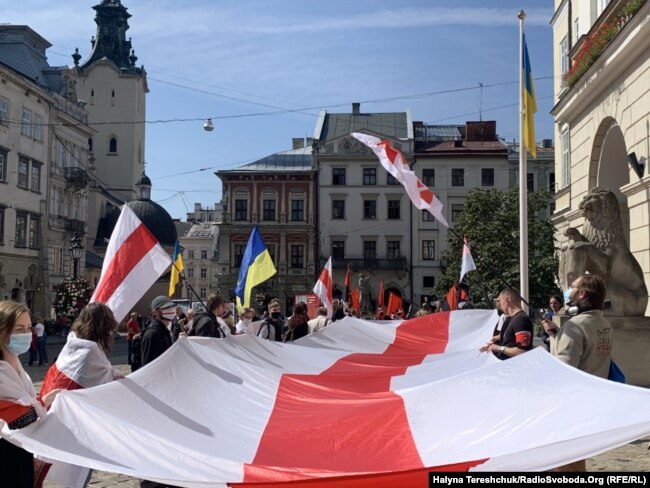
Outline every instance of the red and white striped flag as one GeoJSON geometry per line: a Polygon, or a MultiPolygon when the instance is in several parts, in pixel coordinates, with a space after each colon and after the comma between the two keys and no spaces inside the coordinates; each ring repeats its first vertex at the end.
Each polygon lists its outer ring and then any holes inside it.
{"type": "Polygon", "coordinates": [[[464,276],[470,271],[476,270],[476,266],[472,256],[469,244],[466,236],[464,236],[464,240],[462,256],[461,268],[460,279],[459,283],[463,281],[464,276]]]}
{"type": "Polygon", "coordinates": [[[432,191],[420,181],[413,171],[411,171],[401,152],[391,146],[389,141],[365,134],[354,132],[351,135],[369,147],[377,156],[383,167],[396,179],[403,185],[412,202],[418,209],[427,210],[444,226],[448,228],[448,224],[442,212],[443,206],[432,191]]]}
{"type": "Polygon", "coordinates": [[[331,256],[322,271],[313,289],[313,291],[320,299],[327,310],[327,318],[331,318],[333,310],[332,301],[332,269],[331,256]]]}
{"type": "Polygon", "coordinates": [[[171,259],[150,231],[127,205],[124,205],[109,242],[103,264],[101,276],[90,302],[104,302],[112,311],[116,321],[120,322],[171,264],[171,259]]]}

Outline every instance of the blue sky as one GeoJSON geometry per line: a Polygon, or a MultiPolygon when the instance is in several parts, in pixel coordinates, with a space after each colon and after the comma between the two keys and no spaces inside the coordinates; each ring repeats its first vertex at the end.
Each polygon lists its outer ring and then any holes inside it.
{"type": "MultiPolygon", "coordinates": [[[[523,8],[527,12],[526,31],[538,102],[536,139],[552,138],[552,33],[549,21],[554,11],[551,0],[500,1],[497,8],[483,1],[351,0],[314,1],[310,0],[193,0],[122,0],[131,15],[129,32],[139,62],[147,71],[150,90],[147,107],[146,150],[147,172],[153,183],[152,198],[162,204],[173,217],[184,219],[196,201],[209,206],[221,200],[220,180],[212,173],[219,169],[231,169],[273,153],[291,148],[291,137],[312,137],[320,108],[333,112],[350,112],[352,102],[361,102],[362,112],[392,112],[410,108],[414,119],[430,123],[458,124],[478,119],[482,85],[483,120],[496,120],[499,135],[508,140],[518,139],[518,11],[523,8]],[[172,122],[176,119],[203,119],[212,117],[216,129],[210,133],[202,130],[203,121],[172,122]]],[[[47,55],[51,65],[71,64],[74,48],[78,46],[84,60],[90,53],[90,38],[97,32],[92,7],[100,0],[67,2],[24,0],[0,11],[0,20],[14,24],[27,24],[53,44],[47,55]]]]}

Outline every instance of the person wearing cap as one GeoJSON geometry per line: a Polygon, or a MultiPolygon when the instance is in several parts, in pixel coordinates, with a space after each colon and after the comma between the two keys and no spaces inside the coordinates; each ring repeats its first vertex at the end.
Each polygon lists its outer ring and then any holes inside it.
{"type": "Polygon", "coordinates": [[[176,317],[175,304],[165,296],[158,296],[151,302],[151,319],[148,326],[141,334],[141,362],[143,366],[151,362],[164,353],[172,344],[172,338],[170,329],[172,320],[176,317]]]}

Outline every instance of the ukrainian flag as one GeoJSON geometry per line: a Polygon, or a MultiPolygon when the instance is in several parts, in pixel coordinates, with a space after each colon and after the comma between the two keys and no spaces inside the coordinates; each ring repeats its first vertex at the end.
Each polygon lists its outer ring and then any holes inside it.
{"type": "Polygon", "coordinates": [[[250,299],[252,288],[270,278],[276,273],[276,269],[270,255],[258,230],[256,225],[252,231],[245,250],[240,269],[239,277],[235,291],[237,306],[240,313],[245,308],[250,307],[250,299]]]}
{"type": "Polygon", "coordinates": [[[180,280],[180,274],[184,269],[182,254],[180,251],[180,246],[178,241],[176,241],[172,260],[173,262],[170,279],[168,294],[169,298],[173,296],[175,292],[176,286],[180,280]]]}
{"type": "Polygon", "coordinates": [[[535,130],[534,127],[534,115],[537,110],[530,61],[526,43],[525,34],[522,34],[523,38],[522,67],[523,73],[522,96],[523,118],[523,129],[522,140],[531,155],[536,158],[535,130]]]}

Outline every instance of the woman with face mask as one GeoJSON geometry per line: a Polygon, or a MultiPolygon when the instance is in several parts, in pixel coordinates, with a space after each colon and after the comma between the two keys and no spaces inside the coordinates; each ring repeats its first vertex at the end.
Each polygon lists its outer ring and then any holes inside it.
{"type": "Polygon", "coordinates": [[[253,320],[255,313],[252,308],[247,308],[241,313],[239,322],[236,325],[236,334],[247,334],[250,332],[249,328],[253,320]]]}
{"type": "MultiPolygon", "coordinates": [[[[45,413],[43,406],[38,402],[33,384],[20,363],[19,356],[29,350],[32,336],[31,331],[32,322],[29,310],[25,305],[11,301],[1,301],[0,306],[0,419],[8,424],[10,429],[22,428],[34,422],[45,413]]],[[[17,488],[33,488],[35,481],[33,455],[25,450],[10,443],[4,439],[0,439],[0,474],[3,486],[9,486],[17,488]]],[[[54,392],[43,399],[46,404],[50,404],[57,392],[54,392]]]]}

